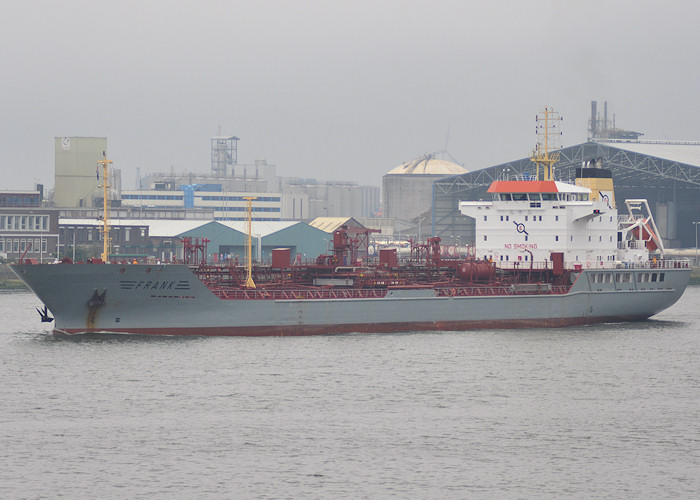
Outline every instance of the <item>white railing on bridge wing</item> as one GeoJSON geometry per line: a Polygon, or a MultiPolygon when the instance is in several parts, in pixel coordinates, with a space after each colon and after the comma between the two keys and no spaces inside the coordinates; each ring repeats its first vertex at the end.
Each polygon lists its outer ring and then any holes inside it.
{"type": "Polygon", "coordinates": [[[640,240],[624,240],[626,241],[621,241],[617,243],[617,248],[621,250],[632,249],[644,249],[646,245],[644,244],[647,242],[640,240]]]}
{"type": "Polygon", "coordinates": [[[686,258],[681,259],[660,259],[637,262],[619,262],[616,264],[616,268],[621,269],[668,269],[691,268],[690,259],[686,258]]]}

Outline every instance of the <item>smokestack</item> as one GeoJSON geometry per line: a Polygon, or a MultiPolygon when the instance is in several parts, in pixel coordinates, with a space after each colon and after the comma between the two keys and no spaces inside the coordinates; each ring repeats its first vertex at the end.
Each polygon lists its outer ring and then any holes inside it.
{"type": "Polygon", "coordinates": [[[607,101],[605,101],[604,104],[604,129],[607,130],[609,129],[607,111],[607,101]]]}
{"type": "Polygon", "coordinates": [[[591,137],[594,138],[597,136],[597,101],[591,101],[591,137]]]}

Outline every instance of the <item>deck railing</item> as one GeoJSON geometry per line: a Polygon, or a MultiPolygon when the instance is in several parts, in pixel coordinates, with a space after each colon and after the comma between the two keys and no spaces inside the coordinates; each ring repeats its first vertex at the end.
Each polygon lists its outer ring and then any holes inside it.
{"type": "Polygon", "coordinates": [[[683,259],[661,259],[638,262],[625,262],[617,263],[615,267],[617,269],[684,269],[692,267],[689,259],[685,258],[683,259]]]}
{"type": "MultiPolygon", "coordinates": [[[[236,289],[212,288],[212,292],[222,300],[295,300],[334,299],[365,299],[384,298],[390,289],[320,289],[314,290],[306,289],[288,290],[236,289]]],[[[570,287],[566,286],[553,286],[549,284],[515,284],[499,286],[463,286],[436,288],[432,290],[437,297],[493,296],[524,295],[540,295],[563,294],[567,293],[570,287]]]]}

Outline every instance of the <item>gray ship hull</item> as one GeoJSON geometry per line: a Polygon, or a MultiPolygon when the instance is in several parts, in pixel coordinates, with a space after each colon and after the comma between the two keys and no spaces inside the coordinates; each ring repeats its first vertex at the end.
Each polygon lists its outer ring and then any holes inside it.
{"type": "Polygon", "coordinates": [[[12,265],[13,270],[47,307],[55,319],[55,331],[69,334],[86,333],[119,333],[173,335],[304,335],[355,332],[392,332],[422,330],[456,330],[562,326],[646,319],[669,307],[679,299],[688,284],[690,268],[581,271],[567,294],[533,294],[469,296],[439,296],[431,289],[391,289],[382,298],[225,300],[216,296],[185,265],[125,265],[58,264],[54,265],[12,265]],[[604,279],[595,277],[595,273],[611,273],[604,279]]]}

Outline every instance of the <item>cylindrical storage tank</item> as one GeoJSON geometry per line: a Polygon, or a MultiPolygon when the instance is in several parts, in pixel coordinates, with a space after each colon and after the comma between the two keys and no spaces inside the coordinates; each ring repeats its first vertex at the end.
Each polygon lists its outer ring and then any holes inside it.
{"type": "Polygon", "coordinates": [[[486,261],[480,261],[476,262],[472,261],[466,261],[461,264],[458,269],[458,277],[463,280],[468,281],[487,281],[494,278],[495,274],[495,269],[493,265],[486,261]]]}

